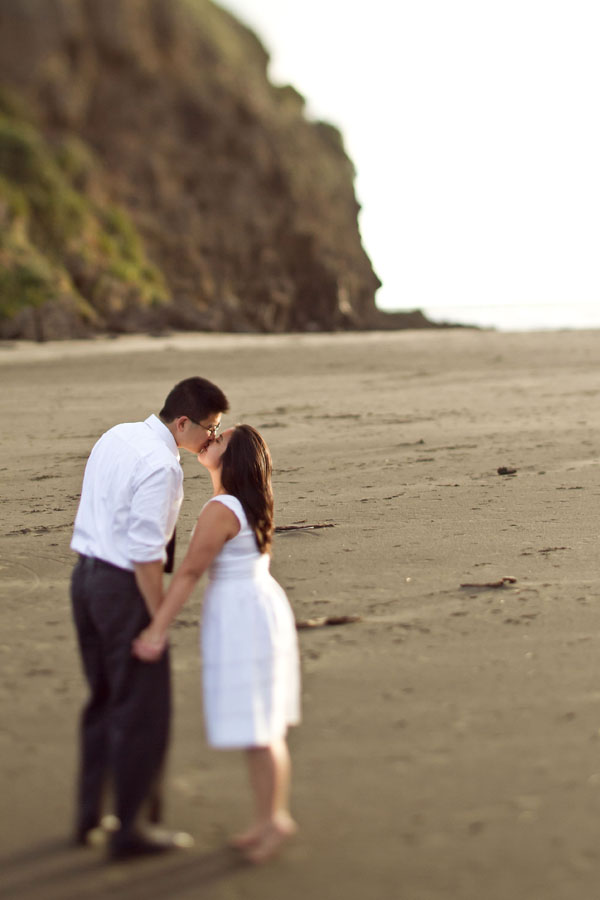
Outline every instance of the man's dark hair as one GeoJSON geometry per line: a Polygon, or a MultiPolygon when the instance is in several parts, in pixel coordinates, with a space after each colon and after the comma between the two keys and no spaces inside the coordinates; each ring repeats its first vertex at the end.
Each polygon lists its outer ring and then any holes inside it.
{"type": "Polygon", "coordinates": [[[159,414],[161,419],[168,423],[181,416],[185,416],[198,423],[210,415],[225,412],[229,409],[229,403],[224,393],[214,384],[206,379],[197,376],[188,378],[178,383],[169,393],[159,414]]]}

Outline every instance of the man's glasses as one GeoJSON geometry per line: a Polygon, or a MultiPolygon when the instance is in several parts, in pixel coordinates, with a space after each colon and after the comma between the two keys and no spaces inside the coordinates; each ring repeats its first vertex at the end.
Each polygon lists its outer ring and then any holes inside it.
{"type": "Polygon", "coordinates": [[[221,427],[221,423],[214,425],[207,426],[202,423],[195,420],[188,416],[193,423],[203,428],[207,433],[212,438],[216,437],[221,427]]]}

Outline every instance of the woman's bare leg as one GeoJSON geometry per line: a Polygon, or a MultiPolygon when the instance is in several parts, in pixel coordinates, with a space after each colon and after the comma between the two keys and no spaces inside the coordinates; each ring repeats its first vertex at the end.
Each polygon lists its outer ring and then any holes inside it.
{"type": "Polygon", "coordinates": [[[248,857],[252,862],[262,862],[274,854],[282,843],[286,841],[297,829],[289,811],[289,794],[291,765],[287,744],[284,738],[265,747],[248,748],[247,754],[250,782],[254,796],[255,808],[255,820],[249,829],[233,838],[231,843],[236,847],[249,850],[248,857]]]}

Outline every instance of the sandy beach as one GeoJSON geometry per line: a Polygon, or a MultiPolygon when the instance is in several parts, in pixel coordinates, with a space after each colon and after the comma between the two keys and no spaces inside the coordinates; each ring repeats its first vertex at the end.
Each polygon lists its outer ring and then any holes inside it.
{"type": "MultiPolygon", "coordinates": [[[[202,898],[238,900],[595,900],[600,874],[600,601],[597,545],[600,460],[600,332],[505,334],[459,330],[287,336],[184,335],[0,346],[2,502],[0,684],[1,878],[6,897],[58,900],[202,898]],[[68,585],[73,559],[69,544],[85,461],[94,441],[107,427],[157,412],[173,383],[196,373],[218,382],[233,403],[224,423],[248,421],[263,431],[274,457],[277,526],[332,525],[283,531],[276,536],[272,571],[287,591],[298,620],[360,615],[358,623],[301,629],[304,722],[290,737],[294,766],[293,810],[302,828],[297,839],[277,860],[257,870],[240,864],[225,846],[226,837],[247,821],[249,798],[241,755],[208,750],[203,735],[197,642],[202,591],[198,589],[173,630],[175,712],[168,778],[167,824],[193,833],[193,850],[133,864],[106,866],[101,848],[69,849],[78,715],[85,693],[70,615],[68,585]]],[[[183,453],[186,492],[178,534],[189,533],[209,490],[209,479],[192,455],[183,453]]]]}

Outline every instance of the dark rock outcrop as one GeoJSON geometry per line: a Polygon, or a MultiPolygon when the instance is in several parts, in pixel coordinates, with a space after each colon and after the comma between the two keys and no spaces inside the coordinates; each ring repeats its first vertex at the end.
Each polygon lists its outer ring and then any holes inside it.
{"type": "MultiPolygon", "coordinates": [[[[16,92],[32,112],[27,114],[38,132],[30,138],[59,166],[62,149],[70,140],[95,161],[82,171],[62,166],[61,177],[73,204],[89,206],[74,233],[52,243],[39,225],[30,187],[16,179],[0,146],[0,177],[4,176],[4,213],[12,228],[45,258],[45,280],[51,283],[53,267],[62,279],[61,289],[15,313],[0,306],[1,333],[5,336],[70,336],[90,330],[135,330],[160,327],[239,331],[319,330],[382,327],[373,299],[379,282],[362,247],[358,229],[353,167],[335,127],[306,120],[303,99],[292,87],[276,88],[267,79],[268,55],[252,32],[208,0],[0,0],[0,86],[16,92]],[[10,210],[6,195],[20,189],[29,216],[10,210]],[[129,249],[123,250],[118,233],[128,234],[129,249]]],[[[8,247],[0,243],[0,266],[15,266],[8,247]]],[[[3,198],[0,182],[0,218],[3,198]]]]}

